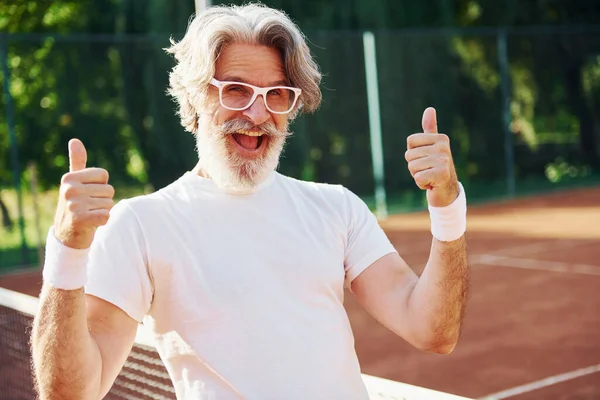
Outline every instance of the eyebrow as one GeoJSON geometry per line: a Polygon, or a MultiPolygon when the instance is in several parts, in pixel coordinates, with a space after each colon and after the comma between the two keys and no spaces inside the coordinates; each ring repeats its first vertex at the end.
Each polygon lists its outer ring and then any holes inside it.
{"type": "MultiPolygon", "coordinates": [[[[252,84],[239,76],[226,76],[221,80],[226,81],[231,81],[240,82],[248,84],[252,84]]],[[[289,82],[286,80],[280,80],[272,82],[271,82],[264,87],[281,86],[289,86],[289,82]]],[[[258,86],[260,85],[256,85],[254,86],[258,86]]]]}

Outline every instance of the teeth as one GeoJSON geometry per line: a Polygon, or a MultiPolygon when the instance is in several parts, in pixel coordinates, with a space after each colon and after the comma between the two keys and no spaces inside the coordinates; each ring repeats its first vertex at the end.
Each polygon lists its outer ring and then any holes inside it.
{"type": "Polygon", "coordinates": [[[236,132],[238,133],[254,137],[262,136],[263,134],[262,132],[250,131],[244,130],[240,130],[236,132]]]}

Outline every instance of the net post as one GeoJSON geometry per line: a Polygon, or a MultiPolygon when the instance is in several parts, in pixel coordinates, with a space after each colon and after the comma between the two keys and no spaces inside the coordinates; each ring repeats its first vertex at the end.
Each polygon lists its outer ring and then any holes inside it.
{"type": "Polygon", "coordinates": [[[366,30],[363,34],[363,41],[367,94],[369,116],[371,152],[375,187],[376,215],[380,218],[386,218],[388,214],[384,181],[384,162],[382,144],[382,138],[381,121],[379,99],[377,70],[375,40],[373,33],[366,30]]]}
{"type": "Polygon", "coordinates": [[[502,104],[502,116],[504,136],[505,160],[506,175],[507,193],[509,197],[514,197],[516,192],[515,185],[515,178],[514,167],[515,161],[513,139],[511,127],[510,94],[510,78],[508,57],[507,48],[507,36],[506,29],[502,28],[497,31],[497,49],[500,74],[500,85],[502,104]]]}
{"type": "Polygon", "coordinates": [[[194,0],[195,4],[195,7],[196,15],[198,15],[204,11],[207,8],[211,6],[211,0],[194,0]]]}

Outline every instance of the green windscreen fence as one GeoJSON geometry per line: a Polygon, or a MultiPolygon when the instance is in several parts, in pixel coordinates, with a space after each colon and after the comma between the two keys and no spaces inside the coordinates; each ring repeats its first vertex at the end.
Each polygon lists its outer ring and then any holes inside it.
{"type": "MultiPolygon", "coordinates": [[[[424,194],[414,184],[404,160],[407,135],[421,131],[422,112],[431,105],[437,109],[439,131],[450,136],[455,164],[472,202],[493,200],[567,187],[597,184],[600,148],[600,29],[587,27],[565,29],[507,29],[374,31],[383,150],[384,185],[390,214],[424,208],[424,194]]],[[[88,164],[108,169],[119,199],[161,188],[193,166],[196,161],[194,138],[182,129],[176,115],[176,105],[166,93],[169,72],[174,60],[163,51],[169,44],[168,35],[79,35],[1,34],[0,41],[3,105],[0,121],[0,194],[2,222],[0,229],[0,269],[36,264],[56,202],[56,186],[68,168],[67,141],[78,136],[88,147],[88,164]]],[[[344,184],[374,206],[375,184],[370,143],[370,125],[362,31],[318,31],[306,33],[323,74],[323,104],[315,114],[298,117],[291,127],[294,134],[285,149],[279,171],[301,179],[344,184]]]]}

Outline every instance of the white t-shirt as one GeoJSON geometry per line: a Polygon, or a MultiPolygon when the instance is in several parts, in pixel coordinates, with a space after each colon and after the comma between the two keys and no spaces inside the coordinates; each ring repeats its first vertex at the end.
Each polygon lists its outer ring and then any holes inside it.
{"type": "Polygon", "coordinates": [[[267,181],[249,192],[227,192],[219,189],[212,181],[189,172],[168,186],[154,193],[121,201],[113,208],[108,224],[98,229],[91,251],[87,292],[114,304],[147,327],[154,337],[157,349],[173,381],[179,399],[248,399],[263,400],[326,399],[363,400],[368,398],[355,351],[351,327],[343,305],[344,287],[376,260],[395,250],[373,215],[361,199],[342,186],[304,182],[273,172],[267,181]]]}

